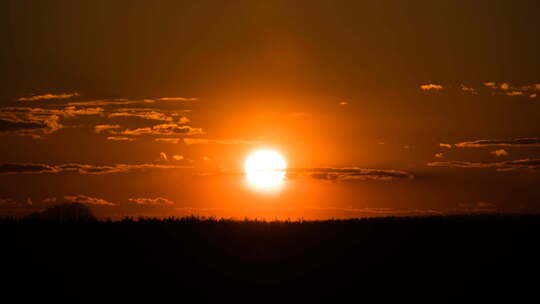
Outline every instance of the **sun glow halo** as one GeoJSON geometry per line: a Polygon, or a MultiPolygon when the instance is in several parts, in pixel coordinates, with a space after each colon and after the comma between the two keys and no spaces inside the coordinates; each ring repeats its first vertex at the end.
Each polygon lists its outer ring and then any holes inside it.
{"type": "Polygon", "coordinates": [[[253,152],[249,155],[245,162],[244,168],[248,183],[258,189],[272,189],[282,184],[285,176],[285,170],[287,166],[285,160],[278,152],[270,150],[261,150],[253,152]]]}

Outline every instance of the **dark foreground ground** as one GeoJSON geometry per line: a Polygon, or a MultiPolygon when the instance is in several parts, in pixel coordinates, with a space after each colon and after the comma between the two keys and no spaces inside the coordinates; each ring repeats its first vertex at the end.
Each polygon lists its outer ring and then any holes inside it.
{"type": "Polygon", "coordinates": [[[380,302],[407,302],[411,299],[435,303],[481,301],[505,298],[515,302],[537,302],[540,296],[539,249],[540,215],[473,215],[414,218],[392,218],[306,222],[270,222],[191,219],[155,220],[108,222],[47,222],[35,220],[1,220],[0,226],[2,245],[1,296],[16,295],[20,300],[33,297],[71,301],[126,302],[131,299],[163,299],[169,302],[186,302],[190,299],[212,298],[254,302],[276,300],[287,302],[329,298],[331,303],[341,302],[346,296],[354,303],[376,297],[380,302]]]}

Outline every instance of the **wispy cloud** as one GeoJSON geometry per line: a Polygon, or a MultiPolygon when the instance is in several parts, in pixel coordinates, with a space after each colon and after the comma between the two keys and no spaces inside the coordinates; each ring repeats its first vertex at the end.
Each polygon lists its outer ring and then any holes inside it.
{"type": "Polygon", "coordinates": [[[499,149],[489,152],[494,155],[499,157],[502,156],[507,156],[509,154],[506,150],[502,149],[499,149]]]}
{"type": "Polygon", "coordinates": [[[497,88],[496,83],[491,81],[489,82],[485,82],[482,84],[486,87],[491,88],[497,88]]]}
{"type": "Polygon", "coordinates": [[[459,203],[458,206],[458,210],[455,210],[459,213],[485,213],[494,212],[497,210],[496,205],[488,202],[482,201],[478,201],[480,202],[468,203],[459,203]]]}
{"type": "Polygon", "coordinates": [[[443,167],[466,168],[493,168],[499,171],[516,171],[520,170],[531,171],[540,171],[540,159],[521,159],[517,160],[514,160],[498,162],[479,162],[457,161],[431,162],[426,165],[436,167],[443,167]]]}
{"type": "Polygon", "coordinates": [[[386,181],[395,180],[404,180],[413,179],[414,175],[408,172],[390,169],[373,169],[353,167],[349,168],[304,168],[296,169],[292,168],[287,170],[287,175],[294,177],[295,174],[306,175],[316,179],[335,181],[370,180],[386,181]]]}
{"type": "Polygon", "coordinates": [[[443,89],[443,87],[442,85],[434,84],[423,84],[425,85],[420,85],[420,89],[427,91],[430,90],[439,90],[443,89]]]}
{"type": "Polygon", "coordinates": [[[131,198],[127,200],[134,203],[140,205],[163,206],[167,206],[174,205],[174,202],[165,198],[159,197],[155,198],[131,198]]]}
{"type": "Polygon", "coordinates": [[[158,100],[163,101],[197,101],[197,98],[193,98],[177,97],[161,97],[163,98],[158,98],[158,100]]]}
{"type": "Polygon", "coordinates": [[[133,141],[136,139],[127,137],[119,136],[109,136],[108,135],[107,140],[116,141],[133,141]]]}
{"type": "Polygon", "coordinates": [[[174,160],[179,161],[184,160],[184,156],[180,155],[173,155],[172,157],[174,160]]]}
{"type": "Polygon", "coordinates": [[[108,114],[108,118],[125,118],[132,117],[144,119],[149,120],[172,122],[174,119],[174,117],[163,112],[151,109],[127,108],[119,109],[112,113],[108,114]]]}
{"type": "Polygon", "coordinates": [[[95,133],[100,133],[104,131],[116,129],[120,128],[120,126],[118,125],[110,125],[104,124],[106,125],[96,125],[94,128],[95,133]]]}
{"type": "Polygon", "coordinates": [[[201,128],[196,128],[189,126],[185,125],[181,125],[174,123],[170,123],[164,124],[155,125],[151,127],[138,128],[134,129],[128,129],[118,132],[117,134],[138,136],[139,135],[152,135],[169,136],[182,135],[186,136],[193,135],[199,135],[204,134],[201,128]]]}
{"type": "Polygon", "coordinates": [[[462,148],[491,147],[493,146],[498,147],[536,147],[540,146],[540,138],[519,138],[517,139],[483,139],[479,140],[462,142],[455,144],[456,147],[462,148]]]}
{"type": "Polygon", "coordinates": [[[64,127],[60,122],[60,119],[82,115],[102,115],[103,109],[98,107],[94,108],[78,108],[71,106],[60,109],[51,109],[27,107],[4,107],[0,108],[0,132],[5,133],[10,132],[19,135],[29,135],[35,138],[40,138],[44,135],[58,131],[64,127]]]}
{"type": "MultiPolygon", "coordinates": [[[[508,82],[504,82],[498,83],[493,81],[489,81],[476,86],[472,85],[459,84],[457,85],[449,85],[447,89],[454,90],[459,89],[460,91],[468,93],[474,95],[479,95],[482,93],[493,95],[520,96],[528,96],[532,99],[531,95],[536,94],[537,91],[540,91],[539,84],[517,85],[513,85],[508,82]]],[[[419,87],[423,90],[438,90],[442,89],[442,86],[430,84],[426,84],[419,87]]]]}
{"type": "Polygon", "coordinates": [[[445,214],[441,211],[429,209],[403,209],[385,208],[367,207],[363,208],[359,208],[333,207],[319,207],[305,206],[304,208],[308,210],[320,211],[329,212],[337,212],[352,213],[356,216],[361,215],[394,216],[402,216],[425,215],[438,215],[445,214]]]}
{"type": "Polygon", "coordinates": [[[62,93],[60,94],[48,94],[36,95],[29,97],[23,97],[16,99],[19,101],[36,101],[40,100],[57,99],[68,99],[74,97],[80,96],[80,94],[78,93],[62,93]]]}
{"type": "Polygon", "coordinates": [[[160,152],[159,157],[160,160],[164,161],[168,161],[168,157],[167,157],[166,153],[162,152],[160,152]]]}
{"type": "Polygon", "coordinates": [[[471,94],[477,95],[478,93],[478,92],[475,88],[469,87],[465,85],[461,84],[461,90],[467,92],[471,94]]]}
{"type": "Polygon", "coordinates": [[[164,169],[191,169],[194,167],[188,166],[153,164],[127,164],[105,165],[102,166],[85,164],[67,164],[53,165],[43,164],[21,163],[8,163],[0,165],[0,174],[41,174],[64,173],[91,174],[105,174],[120,173],[141,170],[164,169]]]}
{"type": "Polygon", "coordinates": [[[28,207],[28,204],[24,203],[25,202],[20,202],[10,198],[0,198],[0,208],[4,209],[5,208],[13,208],[28,207]]]}
{"type": "Polygon", "coordinates": [[[162,143],[178,144],[181,140],[181,138],[155,138],[154,141],[162,143]]]}
{"type": "Polygon", "coordinates": [[[103,199],[91,197],[86,195],[80,194],[81,195],[71,196],[64,196],[64,199],[71,202],[78,203],[94,205],[115,206],[117,205],[115,204],[107,201],[103,199]]]}
{"type": "Polygon", "coordinates": [[[117,105],[121,105],[136,104],[141,102],[139,101],[123,99],[105,99],[103,100],[92,100],[88,101],[72,102],[67,103],[68,106],[102,106],[117,105]]]}

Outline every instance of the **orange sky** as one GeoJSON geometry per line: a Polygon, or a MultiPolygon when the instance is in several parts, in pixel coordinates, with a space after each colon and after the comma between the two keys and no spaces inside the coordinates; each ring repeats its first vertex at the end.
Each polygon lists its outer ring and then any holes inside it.
{"type": "Polygon", "coordinates": [[[4,45],[1,52],[0,129],[0,215],[24,214],[66,201],[88,203],[100,216],[179,216],[193,213],[217,217],[312,218],[431,214],[462,212],[537,212],[538,208],[540,172],[540,73],[539,44],[533,37],[540,25],[536,13],[540,7],[536,1],[429,2],[425,1],[312,1],[153,1],[42,1],[2,1],[0,7],[4,45]],[[250,152],[267,147],[283,154],[289,167],[279,192],[265,193],[247,186],[242,166],[250,152]]]}

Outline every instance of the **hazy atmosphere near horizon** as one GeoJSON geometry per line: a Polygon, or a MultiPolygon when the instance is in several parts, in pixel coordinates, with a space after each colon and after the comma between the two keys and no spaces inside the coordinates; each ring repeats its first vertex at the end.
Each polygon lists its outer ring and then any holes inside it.
{"type": "Polygon", "coordinates": [[[233,218],[312,219],[475,213],[538,213],[540,206],[540,42],[536,33],[540,28],[540,1],[204,1],[5,1],[0,1],[0,72],[0,216],[23,216],[66,201],[87,204],[98,217],[118,219],[128,216],[177,217],[192,215],[233,218]]]}

